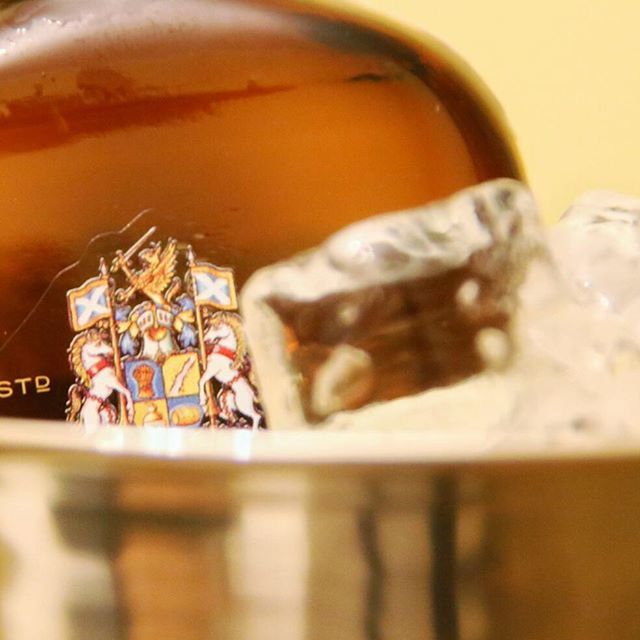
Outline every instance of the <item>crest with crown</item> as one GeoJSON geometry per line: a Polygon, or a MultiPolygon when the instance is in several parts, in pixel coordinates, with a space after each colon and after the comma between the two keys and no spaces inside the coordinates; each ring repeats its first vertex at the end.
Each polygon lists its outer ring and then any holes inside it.
{"type": "Polygon", "coordinates": [[[164,242],[150,240],[157,229],[151,228],[127,252],[117,251],[110,264],[101,257],[97,275],[67,293],[69,321],[75,334],[68,351],[69,361],[75,380],[69,389],[66,413],[68,421],[81,423],[86,428],[110,424],[129,424],[141,426],[217,427],[263,428],[264,420],[255,385],[237,305],[233,270],[197,260],[191,246],[181,244],[171,238],[164,242]]]}

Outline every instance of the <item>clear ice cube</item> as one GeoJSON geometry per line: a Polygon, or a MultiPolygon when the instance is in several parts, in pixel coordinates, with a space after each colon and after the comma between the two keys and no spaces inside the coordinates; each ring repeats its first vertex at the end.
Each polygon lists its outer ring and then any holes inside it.
{"type": "Polygon", "coordinates": [[[448,200],[409,211],[374,217],[341,230],[316,249],[262,270],[252,277],[243,290],[241,305],[268,418],[273,429],[309,426],[367,428],[403,426],[408,429],[435,424],[448,410],[464,419],[452,393],[461,385],[467,388],[468,403],[480,409],[487,395],[508,399],[507,384],[482,374],[507,368],[514,354],[512,325],[518,304],[517,295],[531,258],[545,252],[532,195],[521,183],[501,179],[460,192],[448,200]]]}
{"type": "Polygon", "coordinates": [[[640,285],[638,278],[640,263],[640,199],[618,194],[600,191],[585,194],[572,205],[559,222],[548,230],[551,264],[539,263],[532,268],[520,294],[521,305],[514,333],[519,346],[519,355],[509,376],[516,381],[513,412],[500,428],[506,438],[532,437],[541,444],[564,443],[577,439],[593,444],[614,437],[626,437],[639,433],[640,395],[637,391],[640,380],[640,285]]]}

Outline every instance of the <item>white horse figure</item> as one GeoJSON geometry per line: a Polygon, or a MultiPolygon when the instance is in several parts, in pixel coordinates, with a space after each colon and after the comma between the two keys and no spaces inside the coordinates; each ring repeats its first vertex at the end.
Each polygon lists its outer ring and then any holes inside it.
{"type": "Polygon", "coordinates": [[[220,411],[220,416],[230,426],[236,426],[245,417],[252,429],[260,428],[263,419],[255,389],[249,378],[248,358],[243,336],[241,322],[237,314],[218,312],[209,318],[204,335],[204,341],[207,353],[206,367],[200,381],[200,401],[203,408],[207,408],[207,399],[206,386],[209,381],[216,380],[221,386],[216,398],[220,411]]]}
{"type": "Polygon", "coordinates": [[[113,359],[113,349],[101,330],[91,329],[74,338],[69,351],[69,360],[78,380],[69,390],[69,399],[66,419],[87,426],[94,426],[117,423],[118,415],[116,409],[109,399],[115,390],[124,397],[126,406],[128,423],[133,422],[133,400],[130,392],[117,377],[113,359]]]}

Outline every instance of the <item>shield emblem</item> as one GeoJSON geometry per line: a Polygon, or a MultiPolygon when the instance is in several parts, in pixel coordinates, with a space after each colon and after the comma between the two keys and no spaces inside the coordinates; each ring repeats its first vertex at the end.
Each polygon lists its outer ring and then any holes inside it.
{"type": "Polygon", "coordinates": [[[216,427],[264,428],[264,417],[251,376],[251,364],[243,333],[232,269],[198,261],[192,247],[174,240],[149,242],[157,227],[152,227],[126,251],[117,251],[114,260],[100,258],[98,275],[66,293],[70,326],[76,333],[69,348],[69,362],[75,378],[69,389],[66,409],[67,419],[84,425],[132,423],[139,426],[216,427]]]}
{"type": "Polygon", "coordinates": [[[199,425],[203,417],[203,411],[199,402],[199,382],[201,374],[198,358],[195,352],[172,354],[161,364],[149,359],[131,359],[124,362],[126,384],[133,396],[134,408],[134,424],[141,426],[169,425],[186,427],[199,425]]]}

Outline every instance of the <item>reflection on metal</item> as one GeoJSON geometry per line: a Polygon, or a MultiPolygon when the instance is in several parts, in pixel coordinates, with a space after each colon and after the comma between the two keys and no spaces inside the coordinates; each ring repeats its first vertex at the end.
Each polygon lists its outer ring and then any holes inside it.
{"type": "Polygon", "coordinates": [[[380,552],[375,517],[374,509],[368,509],[359,516],[358,526],[362,547],[362,552],[368,568],[368,582],[365,599],[364,633],[366,640],[378,640],[382,639],[381,620],[383,601],[384,569],[380,552]]]}
{"type": "Polygon", "coordinates": [[[451,478],[445,476],[434,481],[434,502],[429,515],[433,564],[431,576],[431,585],[434,635],[440,640],[455,640],[459,637],[458,628],[458,617],[456,593],[456,511],[455,497],[456,491],[455,481],[451,478]]]}
{"type": "Polygon", "coordinates": [[[640,528],[640,458],[590,460],[427,464],[248,462],[249,441],[236,442],[229,433],[230,448],[242,445],[244,461],[127,456],[67,450],[5,448],[0,456],[0,578],[1,602],[0,637],[16,640],[124,639],[309,640],[514,640],[636,640],[640,635],[640,614],[636,608],[640,565],[635,559],[640,528]]]}

